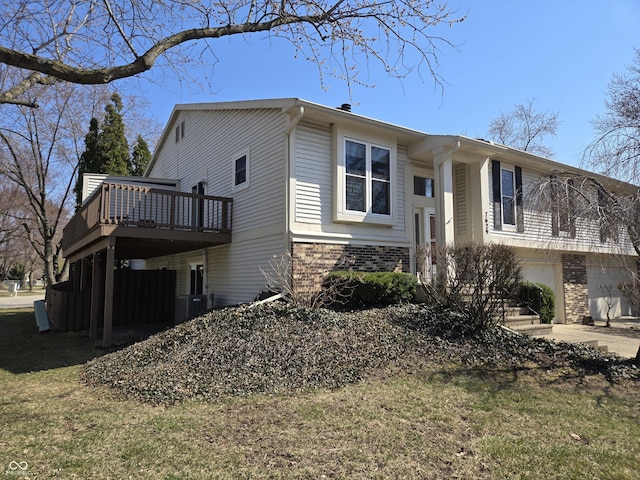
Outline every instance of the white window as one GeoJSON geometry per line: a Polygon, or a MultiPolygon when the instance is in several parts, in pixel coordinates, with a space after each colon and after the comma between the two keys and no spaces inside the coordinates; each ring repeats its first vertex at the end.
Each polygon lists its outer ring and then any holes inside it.
{"type": "Polygon", "coordinates": [[[502,214],[502,225],[516,225],[516,198],[515,175],[513,170],[502,168],[501,171],[501,192],[502,214]]]}
{"type": "Polygon", "coordinates": [[[552,235],[555,236],[575,238],[576,232],[573,192],[572,182],[568,181],[566,185],[560,185],[554,184],[551,191],[552,195],[551,215],[552,219],[552,235]]]}
{"type": "Polygon", "coordinates": [[[178,142],[185,137],[185,121],[182,121],[175,129],[175,140],[176,144],[178,142]]]}
{"type": "Polygon", "coordinates": [[[391,223],[393,215],[393,186],[395,162],[395,152],[393,148],[371,142],[347,138],[343,138],[341,144],[342,148],[338,150],[338,168],[339,166],[337,220],[355,221],[387,224],[391,223]]]}
{"type": "Polygon", "coordinates": [[[414,175],[414,195],[430,198],[434,198],[434,188],[433,179],[414,175]]]}
{"type": "Polygon", "coordinates": [[[236,191],[248,187],[249,183],[250,165],[250,153],[248,148],[233,156],[232,164],[233,178],[233,190],[236,191]]]}
{"type": "Polygon", "coordinates": [[[492,195],[494,229],[523,233],[524,231],[524,218],[522,186],[522,168],[518,166],[503,165],[500,160],[491,159],[491,173],[492,195]]]}

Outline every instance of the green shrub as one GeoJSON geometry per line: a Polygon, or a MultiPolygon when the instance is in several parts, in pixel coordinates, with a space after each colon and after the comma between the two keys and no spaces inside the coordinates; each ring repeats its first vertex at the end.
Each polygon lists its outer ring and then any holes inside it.
{"type": "Polygon", "coordinates": [[[545,284],[540,283],[524,282],[521,286],[519,292],[519,298],[521,302],[535,312],[539,314],[542,323],[551,323],[555,315],[555,296],[553,290],[545,284]]]}
{"type": "Polygon", "coordinates": [[[346,271],[336,271],[331,273],[326,277],[324,287],[337,289],[337,294],[334,303],[341,304],[351,307],[371,307],[412,302],[416,293],[417,280],[415,276],[407,273],[389,272],[374,272],[370,273],[346,271]]]}

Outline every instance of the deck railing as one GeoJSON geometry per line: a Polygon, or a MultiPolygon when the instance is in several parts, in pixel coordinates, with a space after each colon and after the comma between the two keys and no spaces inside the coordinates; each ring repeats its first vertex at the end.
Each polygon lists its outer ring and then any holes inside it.
{"type": "Polygon", "coordinates": [[[62,242],[63,248],[81,237],[97,225],[116,225],[211,233],[230,233],[232,220],[232,199],[228,198],[166,190],[127,184],[103,183],[65,227],[62,242]]]}

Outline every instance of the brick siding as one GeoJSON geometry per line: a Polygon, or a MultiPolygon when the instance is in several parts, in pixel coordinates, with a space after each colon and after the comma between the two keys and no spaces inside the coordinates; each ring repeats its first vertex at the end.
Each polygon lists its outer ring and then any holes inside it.
{"type": "Polygon", "coordinates": [[[394,272],[410,272],[410,257],[409,248],[359,245],[342,245],[311,243],[301,243],[293,242],[292,247],[292,276],[294,284],[294,290],[299,293],[307,293],[316,292],[321,289],[322,282],[327,273],[337,270],[349,270],[367,272],[389,271],[394,272]]]}
{"type": "Polygon", "coordinates": [[[589,304],[587,278],[586,255],[562,255],[562,266],[563,282],[565,301],[565,315],[566,323],[580,322],[584,316],[589,315],[589,304]]]}

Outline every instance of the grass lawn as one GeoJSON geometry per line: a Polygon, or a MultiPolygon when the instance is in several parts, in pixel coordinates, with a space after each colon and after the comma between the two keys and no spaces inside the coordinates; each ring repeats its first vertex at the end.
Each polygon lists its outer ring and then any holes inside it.
{"type": "Polygon", "coordinates": [[[79,366],[87,360],[102,353],[80,333],[38,334],[32,310],[0,311],[0,478],[124,479],[129,478],[180,479],[226,478],[410,478],[583,479],[640,479],[640,392],[635,388],[609,384],[599,377],[580,377],[572,371],[499,371],[467,370],[455,364],[436,364],[416,368],[412,374],[381,373],[377,378],[336,390],[314,390],[297,394],[227,398],[217,403],[186,402],[165,408],[119,399],[103,389],[87,388],[78,381],[79,366]]]}

